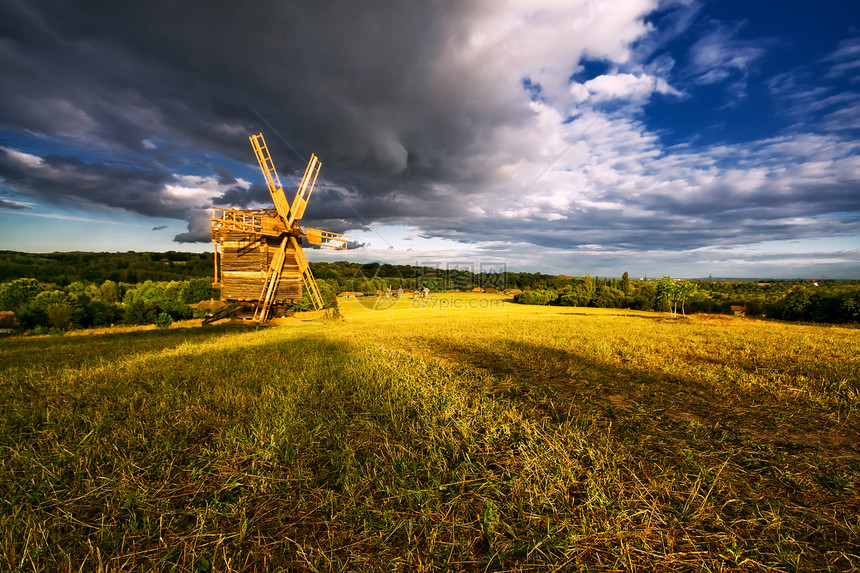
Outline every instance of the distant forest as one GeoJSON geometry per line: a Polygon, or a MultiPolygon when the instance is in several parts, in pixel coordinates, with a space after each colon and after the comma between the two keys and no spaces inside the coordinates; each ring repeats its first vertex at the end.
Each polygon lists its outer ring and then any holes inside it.
{"type": "MultiPolygon", "coordinates": [[[[616,308],[681,312],[733,313],[795,321],[839,323],[860,323],[860,281],[758,280],[678,280],[665,277],[658,280],[632,280],[626,272],[621,278],[582,277],[521,272],[508,272],[504,269],[458,267],[447,269],[419,266],[339,261],[310,263],[327,306],[336,306],[339,292],[352,291],[372,296],[386,290],[427,288],[432,292],[485,290],[489,292],[510,292],[520,304],[616,308]]],[[[22,325],[34,334],[118,323],[148,324],[188,318],[195,314],[189,305],[220,296],[211,284],[214,273],[213,253],[152,252],[100,253],[74,252],[42,254],[0,251],[0,311],[14,311],[22,325]]],[[[294,304],[295,310],[310,309],[309,299],[294,304]]]]}
{"type": "Polygon", "coordinates": [[[210,277],[214,275],[213,253],[168,252],[164,253],[136,252],[113,253],[71,252],[58,252],[46,254],[38,254],[7,251],[0,251],[0,282],[23,278],[33,278],[41,282],[64,286],[81,281],[100,283],[107,280],[134,284],[148,281],[173,281],[201,277],[210,277]]]}

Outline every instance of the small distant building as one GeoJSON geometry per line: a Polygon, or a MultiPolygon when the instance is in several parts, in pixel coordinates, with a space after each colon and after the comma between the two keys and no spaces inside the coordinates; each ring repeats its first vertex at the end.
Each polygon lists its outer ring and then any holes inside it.
{"type": "Polygon", "coordinates": [[[510,295],[515,295],[522,294],[522,290],[517,288],[514,288],[510,289],[506,289],[503,294],[510,295]]]}
{"type": "Polygon", "coordinates": [[[819,286],[819,282],[816,280],[812,280],[811,282],[812,286],[817,287],[819,286]]]}
{"type": "Polygon", "coordinates": [[[498,292],[497,289],[496,289],[492,287],[488,287],[484,289],[484,292],[490,294],[495,294],[498,292]]]}
{"type": "Polygon", "coordinates": [[[342,297],[347,299],[352,298],[358,298],[363,296],[363,292],[351,291],[345,291],[343,292],[342,292],[337,295],[338,297],[342,297]]]}
{"type": "Polygon", "coordinates": [[[474,293],[481,293],[485,292],[483,288],[479,287],[476,287],[472,289],[473,294],[474,293]]]}
{"type": "Polygon", "coordinates": [[[15,315],[14,311],[0,311],[0,335],[14,334],[20,325],[20,323],[15,315]]]}
{"type": "Polygon", "coordinates": [[[739,317],[744,317],[746,312],[746,307],[744,306],[739,306],[731,305],[730,309],[733,315],[739,317]]]}

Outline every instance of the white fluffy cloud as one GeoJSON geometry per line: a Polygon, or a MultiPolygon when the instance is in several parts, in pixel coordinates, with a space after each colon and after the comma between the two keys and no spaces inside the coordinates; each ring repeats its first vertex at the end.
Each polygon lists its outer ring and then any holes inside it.
{"type": "Polygon", "coordinates": [[[640,102],[648,98],[655,93],[678,96],[682,95],[679,91],[671,87],[665,79],[646,74],[618,73],[602,75],[582,83],[572,83],[569,90],[577,103],[589,100],[597,102],[608,100],[625,100],[633,102],[640,102]]]}

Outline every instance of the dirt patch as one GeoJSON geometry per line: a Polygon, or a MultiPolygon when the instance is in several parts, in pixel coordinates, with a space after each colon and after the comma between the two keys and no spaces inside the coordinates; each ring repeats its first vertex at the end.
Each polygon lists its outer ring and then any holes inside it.
{"type": "Polygon", "coordinates": [[[202,301],[192,304],[187,305],[193,309],[202,310],[210,310],[219,309],[226,305],[225,303],[219,300],[210,300],[206,301],[202,301]]]}
{"type": "Polygon", "coordinates": [[[292,316],[288,316],[284,317],[274,318],[267,322],[268,325],[273,326],[278,326],[299,325],[304,324],[304,321],[292,316]]]}
{"type": "Polygon", "coordinates": [[[614,407],[620,408],[631,409],[633,400],[638,400],[642,397],[636,392],[620,390],[615,393],[608,396],[607,398],[614,407]]]}

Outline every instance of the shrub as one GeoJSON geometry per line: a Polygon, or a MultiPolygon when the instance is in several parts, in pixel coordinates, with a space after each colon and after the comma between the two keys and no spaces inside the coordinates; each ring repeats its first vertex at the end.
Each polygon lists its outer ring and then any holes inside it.
{"type": "Polygon", "coordinates": [[[559,295],[554,290],[536,290],[534,291],[526,291],[520,294],[514,296],[514,301],[521,304],[542,305],[546,305],[555,302],[559,295]]]}
{"type": "Polygon", "coordinates": [[[159,329],[168,329],[173,322],[172,317],[167,312],[163,312],[157,316],[155,323],[159,329]]]}
{"type": "Polygon", "coordinates": [[[25,336],[48,335],[61,335],[65,333],[64,329],[53,328],[39,325],[32,329],[25,331],[25,336]]]}

